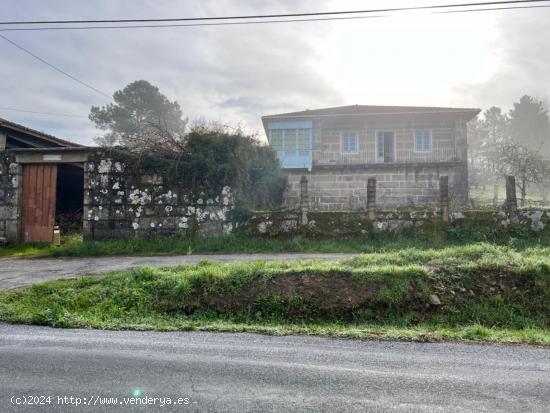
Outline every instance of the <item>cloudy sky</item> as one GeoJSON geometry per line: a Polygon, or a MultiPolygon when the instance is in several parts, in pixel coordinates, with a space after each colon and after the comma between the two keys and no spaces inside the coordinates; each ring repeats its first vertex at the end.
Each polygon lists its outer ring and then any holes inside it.
{"type": "MultiPolygon", "coordinates": [[[[280,112],[349,104],[464,106],[486,108],[495,104],[508,109],[523,93],[550,99],[550,11],[541,9],[459,14],[401,13],[386,17],[352,20],[211,27],[189,27],[68,31],[4,31],[0,33],[60,68],[110,95],[133,80],[145,79],[158,86],[165,95],[178,101],[189,119],[201,118],[244,127],[251,132],[260,131],[260,116],[280,112]]],[[[189,0],[184,2],[175,0],[89,0],[85,2],[68,0],[2,0],[0,7],[1,20],[153,18],[309,12],[452,3],[452,0],[362,0],[189,0]]],[[[104,105],[108,99],[80,85],[0,39],[0,117],[88,145],[98,133],[87,117],[91,105],[104,105]],[[6,108],[70,115],[75,117],[49,116],[13,111],[6,108]]]]}

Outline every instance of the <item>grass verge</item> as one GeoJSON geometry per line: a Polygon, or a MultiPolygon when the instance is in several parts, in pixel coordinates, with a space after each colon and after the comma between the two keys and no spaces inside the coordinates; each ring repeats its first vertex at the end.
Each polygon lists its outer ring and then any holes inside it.
{"type": "Polygon", "coordinates": [[[533,246],[520,249],[483,243],[437,249],[413,247],[367,254],[336,262],[310,260],[294,262],[260,262],[236,264],[216,264],[209,262],[170,268],[143,268],[97,277],[53,281],[14,291],[0,293],[0,319],[9,322],[48,325],[58,327],[77,327],[106,329],[248,331],[272,334],[311,334],[344,337],[370,337],[424,341],[459,340],[533,344],[550,346],[550,248],[533,246]]]}
{"type": "MultiPolygon", "coordinates": [[[[413,247],[438,249],[462,245],[466,241],[460,237],[424,236],[407,235],[394,236],[390,239],[381,238],[373,239],[312,239],[297,237],[289,239],[271,239],[253,238],[240,235],[233,235],[209,238],[156,237],[152,238],[120,239],[89,241],[83,241],[81,235],[73,235],[65,237],[61,246],[57,247],[50,244],[19,244],[0,247],[0,257],[42,258],[51,257],[129,256],[134,255],[165,255],[259,253],[368,253],[394,251],[413,247]]],[[[517,249],[527,248],[540,245],[550,246],[550,238],[518,237],[499,238],[498,243],[517,249]]],[[[477,237],[475,241],[484,241],[484,237],[477,237]]]]}

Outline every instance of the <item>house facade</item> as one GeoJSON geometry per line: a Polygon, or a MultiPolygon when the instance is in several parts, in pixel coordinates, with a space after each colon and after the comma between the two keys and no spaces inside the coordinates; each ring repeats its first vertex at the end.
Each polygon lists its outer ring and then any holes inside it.
{"type": "Polygon", "coordinates": [[[468,201],[467,122],[479,115],[480,109],[431,107],[380,106],[353,105],[264,116],[262,120],[269,143],[276,150],[282,166],[288,176],[289,183],[284,199],[285,206],[292,208],[299,203],[300,178],[305,175],[308,179],[308,188],[311,207],[316,209],[345,210],[358,210],[366,208],[367,181],[369,177],[377,177],[377,206],[384,207],[417,206],[434,206],[438,203],[439,176],[449,176],[449,194],[452,203],[463,204],[468,201]]]}

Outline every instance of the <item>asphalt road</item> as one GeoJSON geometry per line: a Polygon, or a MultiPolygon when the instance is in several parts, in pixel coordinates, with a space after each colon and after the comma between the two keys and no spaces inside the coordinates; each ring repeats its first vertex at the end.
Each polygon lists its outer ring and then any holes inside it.
{"type": "Polygon", "coordinates": [[[471,345],[447,343],[414,343],[347,340],[300,336],[274,337],[258,335],[193,332],[117,332],[86,330],[61,330],[44,327],[14,326],[0,324],[0,412],[61,412],[186,411],[209,412],[393,412],[462,412],[466,411],[547,412],[550,405],[550,350],[516,346],[471,345]],[[80,402],[116,397],[119,404],[108,406],[58,405],[58,397],[80,402]],[[39,406],[17,405],[11,403],[33,395],[51,396],[51,403],[39,406]],[[142,397],[158,397],[157,405],[125,405],[138,387],[142,397]],[[188,399],[189,404],[159,406],[161,397],[188,399]]]}
{"type": "Polygon", "coordinates": [[[12,289],[53,279],[68,278],[73,278],[85,275],[99,275],[114,271],[119,271],[135,267],[152,266],[172,266],[199,262],[203,260],[210,260],[216,262],[237,262],[263,260],[288,260],[311,259],[339,259],[353,256],[357,254],[312,254],[243,254],[211,255],[164,256],[142,257],[138,256],[128,257],[100,257],[78,258],[32,259],[0,259],[0,289],[12,289]]]}

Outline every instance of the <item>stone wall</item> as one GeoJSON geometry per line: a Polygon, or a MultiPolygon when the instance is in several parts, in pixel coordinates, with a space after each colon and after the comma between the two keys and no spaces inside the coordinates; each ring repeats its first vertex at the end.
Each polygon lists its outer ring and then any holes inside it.
{"type": "Polygon", "coordinates": [[[466,152],[461,149],[466,148],[466,126],[464,122],[458,120],[441,118],[436,116],[413,120],[405,118],[383,118],[375,119],[342,117],[344,118],[330,118],[314,123],[313,161],[314,165],[331,163],[338,164],[376,164],[376,132],[381,131],[390,131],[394,133],[395,145],[394,153],[396,162],[401,163],[436,161],[453,161],[466,159],[466,152]],[[432,152],[415,152],[414,131],[419,129],[430,130],[432,138],[432,152]],[[352,132],[357,134],[358,142],[357,152],[348,154],[342,152],[342,132],[352,132]]]}
{"type": "Polygon", "coordinates": [[[304,174],[308,179],[308,189],[311,209],[322,210],[366,210],[367,198],[367,182],[369,177],[375,177],[377,181],[377,205],[382,208],[395,207],[432,207],[438,205],[439,199],[439,176],[449,176],[449,195],[452,203],[463,205],[467,203],[468,195],[467,164],[463,163],[442,163],[435,164],[387,165],[349,166],[339,167],[335,166],[317,167],[310,172],[299,170],[287,170],[288,180],[288,187],[284,197],[284,204],[288,209],[296,208],[299,204],[300,179],[304,174]]]}
{"type": "Polygon", "coordinates": [[[100,152],[95,152],[84,165],[84,235],[85,239],[128,238],[139,236],[168,235],[218,235],[231,232],[232,224],[228,218],[228,212],[233,209],[234,201],[230,187],[214,188],[194,193],[174,183],[168,183],[167,177],[157,173],[134,173],[127,161],[113,159],[100,152]]]}
{"type": "Polygon", "coordinates": [[[499,234],[504,235],[510,231],[517,231],[524,232],[534,235],[543,235],[550,236],[550,210],[534,209],[528,209],[520,210],[513,214],[495,210],[464,210],[451,213],[449,217],[449,223],[442,222],[439,211],[435,210],[420,210],[409,210],[377,211],[375,220],[369,220],[366,213],[360,212],[319,212],[307,212],[307,225],[301,225],[302,219],[302,212],[297,210],[262,212],[255,213],[245,224],[240,226],[239,230],[250,236],[271,237],[286,237],[299,236],[340,239],[345,238],[366,238],[375,234],[396,234],[408,231],[415,231],[430,236],[436,233],[445,233],[461,231],[465,233],[471,232],[499,234]]]}
{"type": "Polygon", "coordinates": [[[4,243],[8,240],[17,240],[20,230],[20,211],[21,193],[20,188],[22,169],[20,165],[16,163],[13,155],[6,152],[0,152],[0,242],[4,243]]]}

